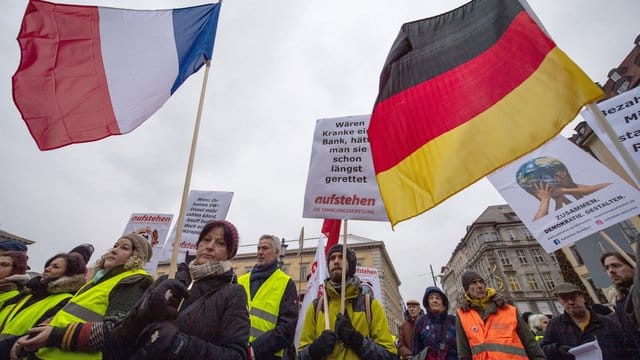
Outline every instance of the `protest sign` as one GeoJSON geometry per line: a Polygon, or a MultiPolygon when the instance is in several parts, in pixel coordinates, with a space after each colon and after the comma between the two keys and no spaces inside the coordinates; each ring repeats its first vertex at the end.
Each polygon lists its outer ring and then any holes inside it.
{"type": "MultiPolygon", "coordinates": [[[[195,254],[196,248],[196,243],[200,232],[206,223],[215,220],[225,220],[227,215],[233,195],[233,192],[191,190],[187,200],[187,204],[182,232],[182,239],[179,245],[179,251],[178,262],[183,262],[186,254],[195,254]]],[[[174,226],[164,246],[162,261],[166,261],[171,259],[173,248],[173,244],[176,237],[176,227],[174,226]]]]}
{"type": "Polygon", "coordinates": [[[561,136],[558,136],[539,148],[491,174],[488,178],[547,252],[552,252],[640,213],[640,193],[634,188],[588,154],[561,136]]]}
{"type": "Polygon", "coordinates": [[[308,218],[371,220],[382,221],[389,221],[379,191],[373,167],[367,133],[370,116],[366,115],[317,120],[315,130],[304,202],[303,217],[308,218]]]}
{"type": "Polygon", "coordinates": [[[123,234],[135,233],[141,235],[149,242],[152,247],[153,254],[150,260],[145,266],[145,270],[151,274],[155,272],[159,261],[162,256],[162,250],[173,218],[173,214],[135,213],[131,215],[123,234]]]}
{"type": "Polygon", "coordinates": [[[379,279],[379,273],[378,269],[374,268],[367,267],[363,267],[357,266],[355,275],[356,274],[360,280],[363,288],[367,288],[373,293],[373,297],[377,299],[384,307],[384,303],[379,279]]]}

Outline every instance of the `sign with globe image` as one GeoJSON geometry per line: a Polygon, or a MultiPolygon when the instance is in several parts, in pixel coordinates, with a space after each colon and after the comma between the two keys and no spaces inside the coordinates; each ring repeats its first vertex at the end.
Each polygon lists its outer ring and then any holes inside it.
{"type": "Polygon", "coordinates": [[[516,174],[516,181],[521,188],[530,194],[537,198],[536,191],[536,184],[544,183],[549,185],[551,188],[555,188],[559,186],[560,179],[559,181],[558,173],[568,174],[568,168],[560,161],[551,157],[537,157],[527,161],[519,168],[516,174]]]}

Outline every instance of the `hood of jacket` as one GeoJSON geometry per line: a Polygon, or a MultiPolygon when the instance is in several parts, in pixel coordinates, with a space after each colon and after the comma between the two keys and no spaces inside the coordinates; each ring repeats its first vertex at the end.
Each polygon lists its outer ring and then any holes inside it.
{"type": "Polygon", "coordinates": [[[444,304],[445,308],[445,314],[448,313],[449,309],[449,301],[447,296],[442,290],[437,287],[433,286],[431,286],[426,288],[425,293],[423,297],[422,303],[428,315],[430,313],[428,301],[428,298],[431,293],[436,293],[440,295],[443,299],[444,304]]]}

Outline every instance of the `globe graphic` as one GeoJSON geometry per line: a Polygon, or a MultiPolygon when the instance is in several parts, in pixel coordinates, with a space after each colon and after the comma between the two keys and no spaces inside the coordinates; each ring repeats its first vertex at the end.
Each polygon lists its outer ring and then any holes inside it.
{"type": "Polygon", "coordinates": [[[548,184],[552,187],[558,186],[558,181],[557,172],[561,171],[568,172],[566,166],[560,161],[554,158],[548,157],[537,157],[526,162],[519,168],[516,174],[516,180],[519,186],[524,190],[533,195],[536,193],[535,184],[541,183],[548,184]]]}

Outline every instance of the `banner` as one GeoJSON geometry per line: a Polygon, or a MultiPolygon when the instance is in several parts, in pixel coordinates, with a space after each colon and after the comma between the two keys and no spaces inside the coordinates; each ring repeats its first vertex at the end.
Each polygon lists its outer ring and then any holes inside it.
{"type": "Polygon", "coordinates": [[[136,213],[131,215],[122,235],[133,233],[141,235],[151,244],[153,252],[151,259],[145,266],[145,270],[151,274],[155,273],[159,261],[162,256],[163,247],[173,218],[173,214],[136,213]]]}
{"type": "MultiPolygon", "coordinates": [[[[191,190],[188,196],[184,222],[178,260],[178,263],[183,262],[187,253],[194,255],[196,250],[196,243],[200,232],[206,223],[215,220],[222,220],[226,219],[233,195],[233,192],[191,190]]],[[[174,226],[164,246],[162,261],[170,261],[173,249],[173,244],[176,237],[176,226],[174,226]]]]}
{"type": "Polygon", "coordinates": [[[369,123],[370,115],[355,116],[317,120],[315,130],[305,195],[303,214],[303,218],[346,219],[388,221],[388,219],[375,177],[368,139],[367,130],[369,123]]]}
{"type": "Polygon", "coordinates": [[[546,251],[550,253],[562,247],[567,246],[583,238],[640,213],[639,203],[640,193],[630,185],[588,154],[561,136],[557,136],[541,147],[491,174],[488,179],[509,204],[521,220],[546,251]]]}
{"type": "Polygon", "coordinates": [[[327,239],[321,238],[318,241],[316,253],[310,268],[311,274],[308,280],[305,295],[299,313],[294,340],[294,344],[298,349],[302,329],[308,308],[312,305],[313,300],[323,295],[323,283],[326,278],[328,278],[327,263],[324,251],[326,240],[327,239]]]}
{"type": "Polygon", "coordinates": [[[595,133],[614,156],[633,180],[632,172],[612,141],[618,141],[622,142],[624,148],[629,154],[634,163],[640,165],[640,87],[635,88],[617,96],[601,102],[598,105],[603,115],[612,128],[618,139],[611,139],[606,133],[598,120],[596,115],[588,109],[584,110],[581,114],[595,133]]]}

